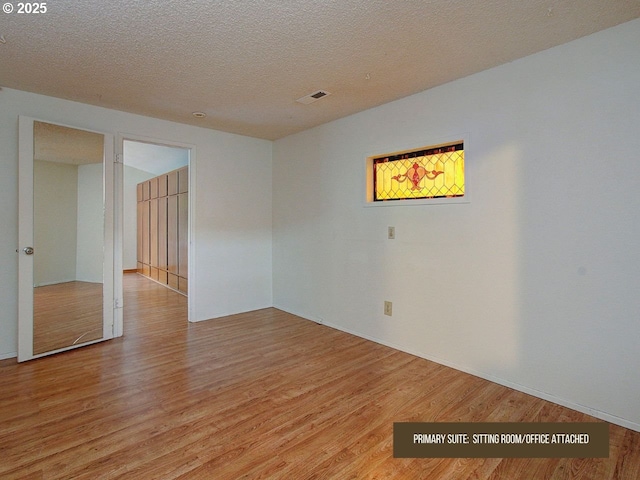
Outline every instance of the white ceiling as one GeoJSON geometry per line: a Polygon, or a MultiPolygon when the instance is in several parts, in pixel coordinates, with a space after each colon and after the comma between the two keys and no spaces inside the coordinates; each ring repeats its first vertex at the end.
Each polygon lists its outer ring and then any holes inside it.
{"type": "Polygon", "coordinates": [[[0,14],[0,85],[190,124],[267,139],[275,139],[464,77],[627,21],[640,17],[640,0],[216,0],[108,0],[57,0],[46,3],[48,12],[35,14],[0,14]],[[323,88],[332,94],[308,106],[294,100],[323,88]],[[197,119],[190,114],[195,111],[206,112],[207,118],[197,119]]]}

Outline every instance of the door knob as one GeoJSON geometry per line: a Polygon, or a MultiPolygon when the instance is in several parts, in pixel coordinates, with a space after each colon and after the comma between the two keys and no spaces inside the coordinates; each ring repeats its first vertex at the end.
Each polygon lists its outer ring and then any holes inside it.
{"type": "Polygon", "coordinates": [[[34,250],[33,247],[25,247],[23,250],[23,252],[27,255],[32,255],[34,254],[34,250]]]}

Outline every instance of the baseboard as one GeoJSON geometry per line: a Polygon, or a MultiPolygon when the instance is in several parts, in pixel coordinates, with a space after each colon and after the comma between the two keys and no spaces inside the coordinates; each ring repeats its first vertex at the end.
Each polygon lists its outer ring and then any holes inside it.
{"type": "Polygon", "coordinates": [[[11,358],[17,358],[17,352],[11,352],[7,353],[4,353],[0,354],[0,360],[10,359],[11,358]]]}
{"type": "Polygon", "coordinates": [[[626,419],[557,397],[547,393],[485,373],[462,367],[453,363],[434,356],[427,355],[421,352],[413,351],[392,343],[355,331],[353,331],[320,319],[315,319],[276,305],[273,306],[275,308],[307,320],[322,324],[328,327],[398,350],[454,369],[521,392],[550,402],[594,417],[619,426],[640,432],[640,423],[633,422],[626,419]]]}
{"type": "Polygon", "coordinates": [[[65,283],[69,283],[73,282],[78,281],[78,280],[74,278],[72,279],[64,280],[48,282],[38,283],[40,284],[34,284],[34,288],[46,286],[56,285],[65,283]]]}
{"type": "Polygon", "coordinates": [[[138,273],[138,270],[136,269],[124,269],[123,272],[124,274],[133,273],[138,273]]]}
{"type": "Polygon", "coordinates": [[[185,293],[173,288],[167,284],[161,282],[143,274],[137,270],[133,270],[132,273],[137,273],[147,279],[160,285],[164,287],[185,297],[188,297],[188,293],[185,293]]]}

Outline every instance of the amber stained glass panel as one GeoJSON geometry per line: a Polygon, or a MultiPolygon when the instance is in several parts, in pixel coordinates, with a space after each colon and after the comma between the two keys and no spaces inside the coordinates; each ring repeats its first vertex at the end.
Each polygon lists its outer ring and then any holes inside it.
{"type": "Polygon", "coordinates": [[[427,149],[374,159],[374,201],[455,197],[464,196],[465,188],[464,163],[464,152],[463,143],[427,149]]]}

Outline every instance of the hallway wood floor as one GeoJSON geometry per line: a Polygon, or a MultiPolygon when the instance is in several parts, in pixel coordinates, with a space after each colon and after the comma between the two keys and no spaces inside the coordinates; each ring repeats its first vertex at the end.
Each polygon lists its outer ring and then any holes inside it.
{"type": "Polygon", "coordinates": [[[18,365],[13,359],[0,362],[0,479],[9,479],[337,479],[598,479],[640,479],[640,434],[611,424],[609,459],[394,459],[392,455],[392,422],[523,421],[546,422],[597,421],[588,416],[463,373],[270,308],[192,325],[186,321],[186,298],[137,275],[125,275],[125,337],[18,365]]]}

